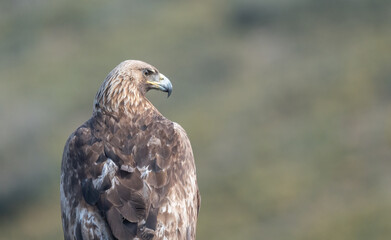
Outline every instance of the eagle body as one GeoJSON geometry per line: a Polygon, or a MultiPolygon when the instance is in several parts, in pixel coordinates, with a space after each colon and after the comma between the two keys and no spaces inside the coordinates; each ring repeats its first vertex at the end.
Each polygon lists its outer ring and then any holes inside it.
{"type": "Polygon", "coordinates": [[[61,171],[61,200],[62,220],[65,239],[195,239],[196,225],[200,202],[194,159],[189,139],[181,126],[163,117],[158,111],[144,96],[149,86],[158,87],[154,82],[164,85],[164,75],[157,80],[158,71],[148,64],[138,61],[130,60],[122,63],[113,70],[105,80],[97,94],[94,104],[94,111],[92,117],[70,135],[64,149],[61,171]],[[145,68],[153,73],[145,75],[145,68]],[[156,81],[152,82],[150,77],[154,77],[156,81]]]}

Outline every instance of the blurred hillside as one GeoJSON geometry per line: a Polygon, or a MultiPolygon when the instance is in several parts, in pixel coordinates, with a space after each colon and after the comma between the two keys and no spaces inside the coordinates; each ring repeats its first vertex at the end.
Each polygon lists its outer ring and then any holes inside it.
{"type": "Polygon", "coordinates": [[[0,239],[62,239],[59,199],[59,173],[63,147],[69,134],[91,116],[94,94],[110,70],[125,59],[140,59],[152,64],[172,80],[174,91],[169,99],[157,92],[149,92],[150,99],[166,117],[181,124],[191,139],[196,160],[202,203],[197,232],[198,239],[334,239],[391,239],[391,2],[383,0],[331,1],[288,0],[200,1],[80,1],[4,0],[0,5],[0,239]]]}

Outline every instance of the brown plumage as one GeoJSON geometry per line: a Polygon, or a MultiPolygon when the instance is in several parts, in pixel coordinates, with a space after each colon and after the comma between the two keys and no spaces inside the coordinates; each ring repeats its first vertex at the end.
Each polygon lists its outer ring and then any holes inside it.
{"type": "Polygon", "coordinates": [[[197,184],[194,160],[190,143],[184,130],[177,124],[165,118],[145,97],[146,92],[152,88],[171,93],[172,86],[168,79],[154,67],[141,61],[129,60],[123,62],[111,71],[104,81],[95,98],[92,117],[71,134],[65,146],[61,169],[61,200],[62,220],[65,239],[195,239],[197,217],[200,205],[200,198],[197,184]]]}

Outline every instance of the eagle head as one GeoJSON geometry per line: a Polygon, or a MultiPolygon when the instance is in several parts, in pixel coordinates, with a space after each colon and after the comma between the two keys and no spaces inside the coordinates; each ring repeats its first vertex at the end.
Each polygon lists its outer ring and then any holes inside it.
{"type": "Polygon", "coordinates": [[[149,103],[145,97],[146,92],[152,89],[163,91],[168,93],[168,98],[171,94],[172,90],[172,85],[169,79],[158,71],[154,66],[144,62],[136,60],[127,60],[122,62],[111,71],[103,82],[95,97],[94,106],[94,111],[103,110],[107,112],[112,112],[125,111],[137,108],[144,104],[149,103]]]}

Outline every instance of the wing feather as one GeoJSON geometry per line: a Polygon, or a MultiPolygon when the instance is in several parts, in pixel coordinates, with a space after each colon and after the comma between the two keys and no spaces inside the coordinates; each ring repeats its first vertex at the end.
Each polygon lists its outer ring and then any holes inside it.
{"type": "MultiPolygon", "coordinates": [[[[167,204],[167,196],[172,185],[183,181],[186,169],[176,170],[173,175],[173,166],[183,166],[183,162],[190,163],[187,170],[195,173],[194,161],[190,143],[184,130],[177,124],[163,118],[147,121],[139,126],[129,122],[122,122],[108,116],[101,115],[91,119],[75,132],[71,150],[77,153],[76,159],[73,163],[75,169],[79,169],[77,176],[81,186],[82,197],[86,203],[95,209],[106,220],[106,224],[115,238],[120,239],[131,239],[136,236],[142,239],[152,239],[156,234],[159,211],[163,204],[167,204]]],[[[181,198],[186,196],[186,190],[181,190],[177,192],[181,198]]],[[[199,197],[197,195],[198,205],[199,209],[199,197]]]]}

